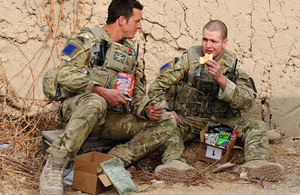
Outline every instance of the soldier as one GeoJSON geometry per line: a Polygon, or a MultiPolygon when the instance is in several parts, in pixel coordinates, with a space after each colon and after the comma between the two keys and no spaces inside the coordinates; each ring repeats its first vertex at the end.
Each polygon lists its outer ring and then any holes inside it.
{"type": "Polygon", "coordinates": [[[266,125],[263,121],[251,118],[241,118],[241,111],[246,110],[251,107],[256,97],[256,91],[253,80],[242,70],[235,54],[225,48],[228,42],[227,35],[227,28],[225,24],[218,20],[214,20],[207,23],[203,28],[202,41],[202,46],[195,46],[188,49],[180,58],[177,57],[160,68],[160,73],[150,87],[148,94],[150,99],[154,99],[167,111],[171,113],[175,116],[178,126],[176,133],[166,142],[163,145],[164,150],[171,151],[163,158],[164,164],[156,167],[155,174],[162,176],[170,175],[170,161],[175,159],[185,162],[183,157],[184,143],[185,142],[199,136],[200,131],[206,127],[209,123],[215,123],[231,125],[235,126],[235,130],[239,132],[239,139],[244,143],[245,159],[246,163],[241,166],[244,170],[250,173],[252,177],[272,181],[278,180],[283,174],[284,167],[277,163],[268,162],[269,150],[266,125]],[[204,54],[213,55],[213,59],[205,61],[205,64],[200,64],[199,60],[204,54]]]}
{"type": "Polygon", "coordinates": [[[145,88],[146,83],[143,66],[137,63],[137,51],[125,40],[134,38],[137,30],[141,28],[141,12],[143,7],[137,0],[113,0],[109,6],[106,24],[103,28],[84,28],[77,34],[67,41],[66,45],[61,54],[62,62],[57,74],[57,80],[61,88],[60,97],[68,97],[63,99],[60,111],[62,123],[65,127],[64,133],[54,140],[49,150],[48,159],[43,169],[40,179],[40,194],[63,194],[63,173],[70,159],[76,155],[82,145],[90,134],[97,135],[102,138],[129,141],[116,146],[107,153],[121,159],[126,166],[136,161],[157,148],[173,135],[176,128],[176,122],[174,116],[170,113],[163,113],[162,108],[148,98],[145,88]],[[126,76],[134,76],[135,78],[132,100],[124,95],[120,91],[115,89],[119,72],[126,76]]]}

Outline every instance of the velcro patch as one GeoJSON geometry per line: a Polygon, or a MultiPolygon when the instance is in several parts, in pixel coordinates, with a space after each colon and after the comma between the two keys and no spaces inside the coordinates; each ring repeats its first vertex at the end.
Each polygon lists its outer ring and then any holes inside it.
{"type": "Polygon", "coordinates": [[[167,63],[160,68],[160,71],[164,70],[165,68],[169,67],[170,63],[169,65],[169,62],[167,63]]]}
{"type": "Polygon", "coordinates": [[[125,62],[126,56],[123,54],[119,52],[115,52],[113,58],[114,60],[122,64],[126,63],[125,62]]]}
{"type": "Polygon", "coordinates": [[[70,42],[63,50],[62,52],[68,55],[72,54],[72,52],[78,47],[72,44],[70,42]]]}

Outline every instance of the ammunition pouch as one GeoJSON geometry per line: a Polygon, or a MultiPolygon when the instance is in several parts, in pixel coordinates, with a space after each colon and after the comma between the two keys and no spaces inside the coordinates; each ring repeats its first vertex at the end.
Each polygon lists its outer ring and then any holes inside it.
{"type": "Polygon", "coordinates": [[[187,116],[193,116],[201,118],[215,118],[219,119],[231,117],[235,116],[235,113],[233,113],[228,103],[221,100],[217,99],[218,89],[213,93],[209,95],[205,95],[199,91],[195,88],[187,85],[182,82],[170,87],[167,93],[167,99],[168,105],[170,109],[175,111],[184,117],[187,116]],[[176,93],[179,91],[181,93],[176,93]]]}
{"type": "Polygon", "coordinates": [[[134,49],[130,47],[127,47],[118,43],[113,43],[107,52],[105,66],[118,72],[124,72],[130,74],[134,73],[132,72],[135,66],[134,67],[134,63],[136,60],[136,54],[134,49]]]}

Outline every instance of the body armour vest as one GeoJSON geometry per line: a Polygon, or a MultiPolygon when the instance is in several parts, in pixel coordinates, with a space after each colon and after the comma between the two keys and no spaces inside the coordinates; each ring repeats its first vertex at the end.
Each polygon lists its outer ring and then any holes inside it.
{"type": "MultiPolygon", "coordinates": [[[[81,51],[75,54],[79,56],[80,52],[87,52],[89,57],[85,62],[85,66],[82,68],[82,72],[88,76],[93,82],[102,87],[110,89],[115,89],[117,84],[118,74],[120,72],[126,73],[135,76],[136,70],[138,65],[137,58],[137,52],[132,48],[130,44],[124,40],[122,44],[118,43],[112,41],[108,33],[104,29],[100,28],[92,28],[84,27],[74,38],[75,44],[79,47],[81,47],[81,51]]],[[[127,112],[125,113],[131,112],[130,110],[131,102],[126,103],[128,104],[118,106],[113,108],[109,106],[108,109],[114,111],[127,112]]],[[[74,60],[77,56],[73,56],[74,60]]]]}
{"type": "MultiPolygon", "coordinates": [[[[212,77],[208,72],[206,65],[200,65],[199,60],[200,56],[204,56],[201,47],[202,46],[195,46],[187,49],[187,54],[189,65],[189,71],[187,76],[182,80],[176,84],[171,87],[167,93],[167,99],[168,105],[171,110],[174,110],[178,113],[183,116],[192,116],[202,118],[213,118],[219,119],[224,118],[233,117],[239,114],[231,109],[228,103],[218,99],[219,85],[212,77]]],[[[229,50],[225,50],[222,56],[218,62],[221,66],[223,74],[227,76],[229,72],[234,69],[236,65],[237,61],[235,54],[228,51],[229,50]]],[[[236,79],[234,75],[231,77],[236,79]]]]}

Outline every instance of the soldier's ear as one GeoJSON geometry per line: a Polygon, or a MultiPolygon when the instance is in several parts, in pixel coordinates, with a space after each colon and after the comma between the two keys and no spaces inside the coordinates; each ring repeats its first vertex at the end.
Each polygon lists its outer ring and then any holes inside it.
{"type": "Polygon", "coordinates": [[[228,40],[227,38],[223,40],[223,48],[225,48],[226,44],[227,46],[228,40]]]}
{"type": "Polygon", "coordinates": [[[126,24],[126,18],[124,16],[120,16],[118,19],[118,22],[119,26],[124,26],[122,25],[126,24]]]}

